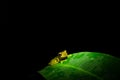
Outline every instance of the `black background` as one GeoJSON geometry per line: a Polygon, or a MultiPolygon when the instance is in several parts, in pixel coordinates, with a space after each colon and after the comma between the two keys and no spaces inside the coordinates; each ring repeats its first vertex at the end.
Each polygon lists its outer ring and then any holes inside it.
{"type": "MultiPolygon", "coordinates": [[[[59,7],[56,7],[57,4],[52,6],[52,4],[48,3],[49,5],[46,4],[46,3],[39,7],[37,7],[43,3],[39,4],[36,6],[36,1],[33,8],[33,5],[28,9],[28,5],[27,8],[23,9],[23,13],[26,11],[25,13],[29,13],[25,15],[24,15],[22,20],[20,20],[26,23],[21,25],[29,28],[25,29],[23,27],[21,31],[19,27],[20,33],[16,30],[14,38],[16,38],[12,41],[16,43],[13,49],[15,51],[16,55],[15,55],[18,60],[19,58],[18,65],[18,69],[16,69],[19,74],[20,72],[20,78],[24,73],[24,77],[30,78],[28,79],[31,80],[41,80],[40,78],[44,79],[41,75],[37,73],[37,71],[42,69],[46,66],[47,66],[49,61],[54,57],[56,56],[58,52],[65,50],[65,49],[70,53],[85,51],[91,51],[100,52],[112,55],[116,57],[120,57],[119,54],[119,45],[120,47],[119,40],[119,29],[114,30],[113,27],[118,27],[116,23],[118,22],[116,15],[117,12],[111,10],[111,8],[107,8],[103,10],[100,5],[100,9],[95,6],[91,7],[85,5],[80,7],[78,7],[80,4],[74,8],[73,9],[73,4],[70,8],[69,6],[61,8],[61,3],[59,7]],[[111,16],[111,12],[115,12],[114,16],[111,16]],[[38,27],[38,29],[36,28],[34,32],[32,27],[38,27]],[[27,11],[27,9],[29,10],[31,11],[27,11]],[[20,34],[16,34],[16,33],[16,32],[20,34]],[[106,10],[110,10],[110,13],[109,11],[106,10]],[[31,30],[28,29],[32,28],[31,29],[31,30]],[[25,16],[27,15],[28,17],[25,16]]],[[[3,22],[5,23],[7,18],[3,18],[3,22]]],[[[28,2],[24,4],[28,4],[28,2]]]]}
{"type": "Polygon", "coordinates": [[[0,2],[0,13],[1,11],[0,15],[1,13],[0,18],[0,24],[8,24],[8,0],[2,0],[4,1],[0,2]]]}
{"type": "MultiPolygon", "coordinates": [[[[43,69],[44,67],[48,65],[48,63],[52,58],[56,56],[58,52],[65,50],[65,49],[70,53],[85,51],[91,51],[100,52],[112,55],[116,57],[120,57],[119,54],[119,48],[120,44],[119,35],[119,29],[114,30],[113,27],[118,27],[117,23],[118,21],[119,20],[115,19],[119,17],[115,14],[118,14],[118,12],[115,12],[115,8],[112,9],[111,6],[109,9],[104,7],[101,10],[101,6],[104,6],[100,4],[99,8],[93,5],[93,7],[88,6],[79,4],[74,7],[73,8],[74,5],[67,3],[71,6],[66,6],[66,9],[63,5],[59,5],[58,4],[53,5],[48,2],[48,4],[46,4],[47,1],[43,4],[35,1],[33,5],[33,0],[31,3],[25,2],[27,3],[21,1],[20,6],[24,6],[20,9],[23,11],[19,11],[21,16],[23,16],[21,20],[20,19],[20,24],[23,24],[18,29],[13,28],[11,32],[13,32],[13,35],[10,35],[9,41],[11,42],[10,48],[13,46],[12,50],[15,53],[14,56],[18,62],[14,62],[16,66],[18,63],[18,67],[16,69],[20,76],[16,80],[22,76],[26,77],[30,80],[42,80],[39,78],[41,78],[45,79],[37,73],[37,71],[43,69]],[[38,29],[36,28],[34,32],[33,30],[34,27],[38,27],[38,29]],[[11,38],[14,34],[15,36],[11,39],[11,38]],[[25,27],[29,27],[26,30],[25,27]],[[45,28],[44,30],[41,28],[45,28]],[[25,23],[25,26],[24,24],[21,23],[25,23]],[[22,12],[23,15],[21,15],[22,12]],[[59,6],[58,8],[57,5],[59,6]],[[15,45],[12,44],[14,43],[15,45]]],[[[4,24],[8,23],[8,0],[4,0],[4,1],[3,5],[0,5],[2,9],[1,10],[2,15],[0,24],[4,24]]],[[[15,27],[16,27],[20,26],[19,25],[18,23],[15,27]]],[[[24,78],[20,80],[24,80],[26,78],[24,78]]],[[[17,9],[16,8],[15,13],[17,9]]]]}

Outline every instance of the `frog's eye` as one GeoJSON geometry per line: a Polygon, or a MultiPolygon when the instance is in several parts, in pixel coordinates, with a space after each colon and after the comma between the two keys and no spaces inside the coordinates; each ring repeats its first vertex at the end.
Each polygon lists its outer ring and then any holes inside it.
{"type": "Polygon", "coordinates": [[[58,56],[66,56],[67,55],[67,51],[65,50],[63,51],[58,53],[58,56]]]}
{"type": "Polygon", "coordinates": [[[58,53],[58,56],[61,56],[61,53],[58,53]]]}

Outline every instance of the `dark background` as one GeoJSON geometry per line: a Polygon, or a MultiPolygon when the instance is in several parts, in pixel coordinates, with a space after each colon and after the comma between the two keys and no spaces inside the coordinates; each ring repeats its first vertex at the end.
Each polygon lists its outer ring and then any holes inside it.
{"type": "MultiPolygon", "coordinates": [[[[37,7],[43,3],[39,4],[33,8],[33,5],[28,9],[28,5],[26,9],[25,7],[25,11],[29,10],[30,9],[30,11],[26,12],[25,18],[21,19],[26,23],[26,14],[28,17],[28,23],[25,25],[21,25],[27,27],[26,31],[24,28],[19,32],[20,36],[16,34],[14,41],[16,45],[14,49],[17,57],[15,58],[20,58],[19,67],[20,68],[16,71],[21,72],[20,76],[23,75],[31,80],[42,80],[39,78],[41,78],[40,74],[37,73],[37,71],[43,69],[48,63],[52,58],[56,56],[58,52],[65,50],[65,49],[70,53],[85,51],[91,51],[100,52],[112,55],[118,57],[119,57],[119,40],[119,29],[113,30],[113,27],[118,27],[116,23],[118,22],[116,14],[118,12],[113,11],[109,8],[101,9],[101,5],[99,6],[100,8],[96,8],[96,6],[90,7],[85,5],[80,7],[76,6],[73,9],[73,4],[70,8],[69,6],[61,8],[61,3],[59,7],[56,7],[57,3],[55,6],[49,7],[53,4],[47,3],[50,4],[46,6],[46,1],[44,6],[44,3],[41,7],[37,7]],[[38,29],[36,28],[33,32],[33,27],[39,27],[38,29]],[[112,14],[112,12],[115,12],[115,14],[112,14]],[[27,14],[31,13],[30,16],[27,14]],[[30,31],[30,27],[32,27],[30,31]],[[44,30],[41,28],[45,28],[44,30]],[[26,33],[24,33],[24,29],[26,33]],[[76,29],[74,28],[79,27],[76,29]],[[113,15],[114,15],[115,16],[110,16],[113,15]],[[109,10],[108,12],[106,11],[109,10]],[[32,23],[33,25],[30,24],[32,23]],[[85,29],[80,29],[83,28],[85,29]]],[[[24,4],[28,4],[28,2],[24,4]]],[[[34,5],[36,5],[36,1],[35,3],[34,5]]],[[[112,9],[115,10],[115,8],[112,9]]],[[[23,12],[24,14],[24,9],[23,12]]]]}
{"type": "Polygon", "coordinates": [[[0,0],[0,13],[1,11],[0,15],[1,13],[0,18],[0,24],[8,24],[8,0],[4,0],[1,2],[0,0]]]}

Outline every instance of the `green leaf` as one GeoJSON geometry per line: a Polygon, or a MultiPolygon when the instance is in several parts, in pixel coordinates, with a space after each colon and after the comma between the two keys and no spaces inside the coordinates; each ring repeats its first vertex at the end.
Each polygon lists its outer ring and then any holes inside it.
{"type": "Polygon", "coordinates": [[[48,80],[120,80],[119,75],[120,77],[120,59],[107,54],[100,53],[96,52],[77,52],[79,53],[74,53],[69,55],[68,58],[60,63],[50,66],[47,66],[43,69],[37,72],[39,73],[43,76],[48,80]]]}

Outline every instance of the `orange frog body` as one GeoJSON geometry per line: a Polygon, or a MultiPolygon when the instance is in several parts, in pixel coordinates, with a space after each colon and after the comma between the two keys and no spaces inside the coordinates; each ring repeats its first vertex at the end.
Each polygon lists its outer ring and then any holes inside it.
{"type": "Polygon", "coordinates": [[[67,58],[68,54],[66,50],[63,51],[58,53],[58,56],[57,56],[50,61],[49,64],[49,65],[53,65],[59,63],[67,58]]]}

